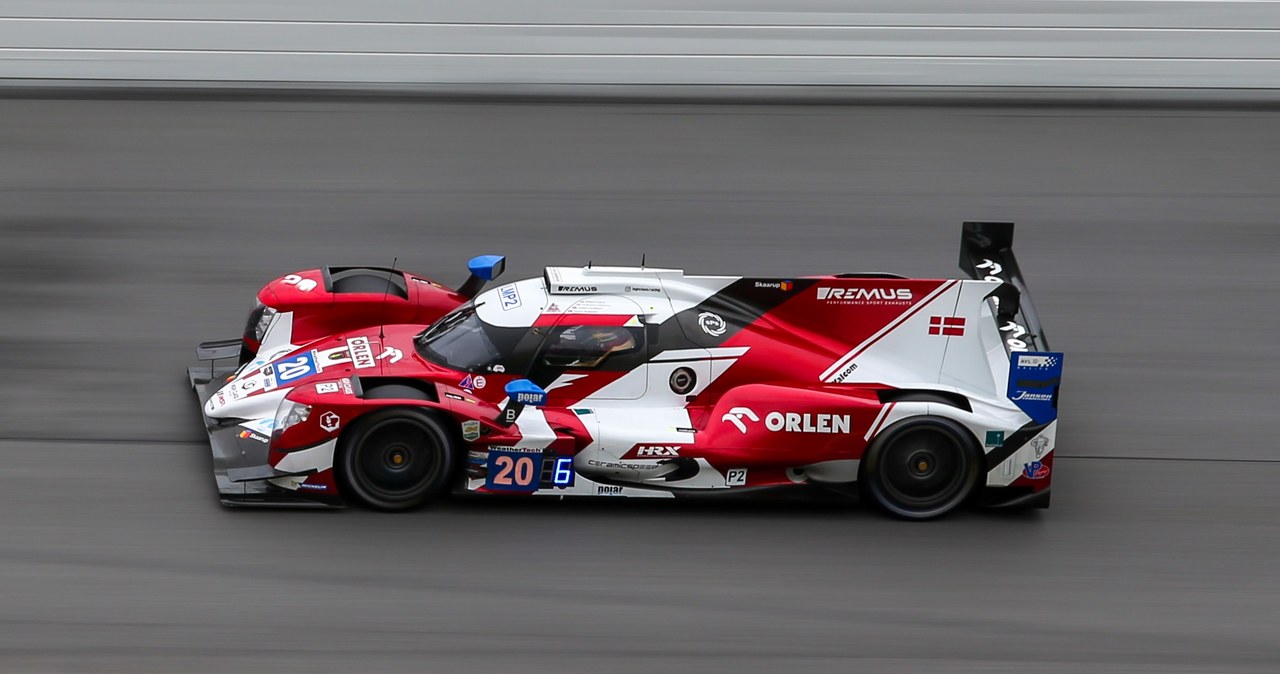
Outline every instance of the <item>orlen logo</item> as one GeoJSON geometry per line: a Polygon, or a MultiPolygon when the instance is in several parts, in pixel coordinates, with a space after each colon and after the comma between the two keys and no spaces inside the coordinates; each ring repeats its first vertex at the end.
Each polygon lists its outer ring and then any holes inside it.
{"type": "Polygon", "coordinates": [[[682,445],[642,445],[636,445],[621,458],[628,459],[674,458],[679,457],[679,453],[682,448],[682,445]]]}
{"type": "MultiPolygon", "coordinates": [[[[850,415],[840,414],[819,414],[786,412],[771,412],[766,415],[764,422],[766,429],[773,432],[819,433],[823,434],[850,433],[852,425],[850,415]]],[[[747,419],[753,422],[760,422],[759,417],[748,407],[735,407],[722,416],[722,422],[732,423],[742,433],[747,433],[747,424],[742,420],[747,419]]]]}
{"type": "Polygon", "coordinates": [[[908,302],[913,299],[912,290],[904,288],[845,288],[817,287],[817,300],[840,303],[904,302],[908,302]]]}

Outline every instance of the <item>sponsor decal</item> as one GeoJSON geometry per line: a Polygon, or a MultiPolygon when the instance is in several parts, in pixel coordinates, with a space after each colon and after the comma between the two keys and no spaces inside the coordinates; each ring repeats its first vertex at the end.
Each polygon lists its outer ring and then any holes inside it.
{"type": "Polygon", "coordinates": [[[699,327],[706,333],[713,337],[718,337],[724,334],[727,330],[727,326],[723,318],[716,314],[711,312],[701,312],[697,318],[699,327]]]}
{"type": "Polygon", "coordinates": [[[390,364],[394,364],[403,358],[403,352],[397,348],[391,347],[384,347],[384,350],[377,356],[377,360],[389,359],[390,364]]]}
{"type": "Polygon", "coordinates": [[[981,280],[1001,282],[1005,280],[999,276],[1003,270],[1002,265],[990,259],[983,259],[982,262],[975,265],[975,269],[987,270],[987,275],[981,280]]]}
{"type": "Polygon", "coordinates": [[[502,364],[498,364],[490,367],[490,371],[498,374],[505,373],[505,368],[502,364]]]}
{"type": "Polygon", "coordinates": [[[851,419],[850,415],[820,413],[816,414],[787,412],[788,413],[772,412],[765,416],[765,427],[772,432],[793,432],[831,434],[836,433],[849,433],[851,428],[851,419]]]}
{"type": "Polygon", "coordinates": [[[593,293],[598,292],[598,287],[585,285],[557,285],[554,292],[559,293],[593,293]]]}
{"type": "Polygon", "coordinates": [[[258,442],[265,443],[269,443],[269,438],[265,436],[247,429],[240,432],[237,436],[241,439],[250,439],[258,442]]]}
{"type": "Polygon", "coordinates": [[[928,335],[954,336],[964,336],[965,331],[966,319],[962,317],[931,316],[929,320],[928,335]]]}
{"type": "Polygon", "coordinates": [[[469,441],[474,441],[479,439],[480,435],[480,422],[476,420],[468,420],[461,423],[461,429],[464,440],[469,441]]]}
{"type": "Polygon", "coordinates": [[[1004,333],[1009,333],[1005,339],[1005,343],[1009,352],[1024,352],[1029,350],[1029,346],[1026,341],[1021,338],[1030,332],[1026,328],[1014,321],[1007,321],[998,329],[1004,333]]]}
{"type": "Polygon", "coordinates": [[[316,384],[315,389],[318,394],[326,394],[337,393],[340,389],[338,383],[334,382],[325,382],[316,384]]]}
{"type": "Polygon", "coordinates": [[[1024,368],[1033,368],[1044,369],[1053,368],[1058,365],[1059,360],[1056,356],[1050,355],[1029,355],[1023,354],[1016,357],[1017,367],[1024,368]]]}
{"type": "Polygon", "coordinates": [[[319,419],[319,425],[324,430],[331,433],[335,431],[340,427],[341,419],[339,415],[332,411],[327,411],[319,419]]]}
{"type": "Polygon", "coordinates": [[[282,282],[287,285],[292,285],[302,292],[309,292],[317,286],[317,281],[310,279],[305,279],[298,275],[291,274],[283,277],[282,282]]]}
{"type": "Polygon", "coordinates": [[[486,387],[487,381],[485,377],[480,375],[477,375],[473,377],[474,388],[478,389],[482,389],[486,387]]]}
{"type": "Polygon", "coordinates": [[[746,484],[747,480],[748,470],[744,468],[740,468],[738,469],[730,469],[726,471],[726,486],[742,486],[746,484]]]}
{"type": "Polygon", "coordinates": [[[605,485],[597,485],[597,495],[621,495],[623,491],[623,486],[605,485]]]}
{"type": "Polygon", "coordinates": [[[627,459],[646,459],[677,458],[683,445],[668,445],[636,444],[620,458],[627,459]]]}
{"type": "Polygon", "coordinates": [[[750,408],[744,407],[734,407],[722,416],[722,422],[728,422],[733,424],[741,433],[747,434],[747,424],[743,421],[744,417],[752,422],[757,422],[761,419],[750,408]]]}
{"type": "Polygon", "coordinates": [[[305,482],[297,485],[298,489],[303,489],[321,491],[327,491],[329,486],[322,484],[310,484],[305,482]]]}
{"type": "Polygon", "coordinates": [[[368,337],[355,337],[347,340],[348,349],[354,367],[358,369],[364,369],[374,367],[376,363],[369,339],[368,337]]]}
{"type": "Polygon", "coordinates": [[[662,291],[658,288],[653,287],[637,286],[626,286],[625,291],[629,293],[632,292],[657,293],[662,291]]]}
{"type": "Polygon", "coordinates": [[[912,290],[905,288],[868,288],[848,287],[844,288],[834,287],[817,287],[817,299],[828,303],[845,305],[900,304],[909,303],[913,298],[912,290]]]}
{"type": "Polygon", "coordinates": [[[1044,454],[1049,442],[1048,438],[1039,435],[1032,439],[1030,443],[1032,446],[1037,459],[1041,458],[1044,454]]]}
{"type": "Polygon", "coordinates": [[[517,308],[521,306],[521,299],[515,284],[509,284],[499,288],[498,293],[501,303],[502,310],[506,311],[517,308]]]}
{"type": "Polygon", "coordinates": [[[757,281],[753,284],[755,288],[775,289],[783,291],[791,291],[794,287],[794,283],[788,279],[784,281],[768,282],[757,281]]]}
{"type": "Polygon", "coordinates": [[[551,303],[544,309],[543,313],[560,313],[561,311],[557,304],[551,303]]]}
{"type": "MultiPolygon", "coordinates": [[[[788,432],[830,434],[846,434],[852,431],[851,415],[843,414],[780,412],[769,412],[764,419],[766,429],[772,432],[788,432]]],[[[735,407],[722,416],[722,422],[730,422],[744,435],[747,431],[747,425],[744,419],[757,423],[761,419],[748,407],[735,407]]]]}
{"type": "Polygon", "coordinates": [[[1057,397],[1063,369],[1063,354],[1056,352],[1043,352],[1039,353],[1013,353],[1010,357],[1010,370],[1006,397],[1038,424],[1047,424],[1057,417],[1057,397]]]}
{"type": "Polygon", "coordinates": [[[546,393],[524,392],[517,392],[514,402],[521,404],[538,406],[545,405],[546,401],[546,393]]]}
{"type": "Polygon", "coordinates": [[[850,363],[842,370],[838,374],[831,378],[830,383],[842,383],[848,379],[859,366],[855,363],[850,363]]]}
{"type": "Polygon", "coordinates": [[[452,393],[446,392],[444,397],[460,401],[466,400],[463,396],[452,393]]]}
{"type": "Polygon", "coordinates": [[[1004,444],[1005,432],[991,430],[986,432],[984,446],[991,447],[1000,447],[1004,444]]]}
{"type": "Polygon", "coordinates": [[[1037,480],[1047,478],[1051,469],[1040,461],[1034,461],[1029,463],[1024,464],[1023,471],[1023,476],[1029,479],[1037,480]]]}

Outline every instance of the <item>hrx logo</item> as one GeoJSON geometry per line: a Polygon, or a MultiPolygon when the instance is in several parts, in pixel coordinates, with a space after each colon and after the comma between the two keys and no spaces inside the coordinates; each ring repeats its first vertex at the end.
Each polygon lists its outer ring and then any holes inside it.
{"type": "Polygon", "coordinates": [[[621,458],[645,459],[648,458],[678,458],[682,445],[650,445],[640,444],[635,446],[621,458]]]}

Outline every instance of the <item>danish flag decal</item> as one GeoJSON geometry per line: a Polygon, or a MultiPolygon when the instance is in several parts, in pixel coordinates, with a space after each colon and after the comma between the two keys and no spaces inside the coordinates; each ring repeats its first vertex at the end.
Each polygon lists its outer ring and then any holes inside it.
{"type": "Polygon", "coordinates": [[[931,316],[929,322],[928,335],[956,336],[964,336],[966,319],[962,317],[931,316]]]}

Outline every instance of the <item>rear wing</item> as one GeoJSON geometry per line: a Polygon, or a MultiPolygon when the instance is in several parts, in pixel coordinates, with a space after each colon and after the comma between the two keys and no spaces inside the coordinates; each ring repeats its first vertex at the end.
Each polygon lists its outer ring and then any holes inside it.
{"type": "Polygon", "coordinates": [[[989,297],[994,300],[999,329],[1007,351],[1011,352],[1032,351],[1049,351],[1049,345],[1012,249],[1014,222],[963,222],[959,267],[973,279],[1003,282],[989,297]]]}

